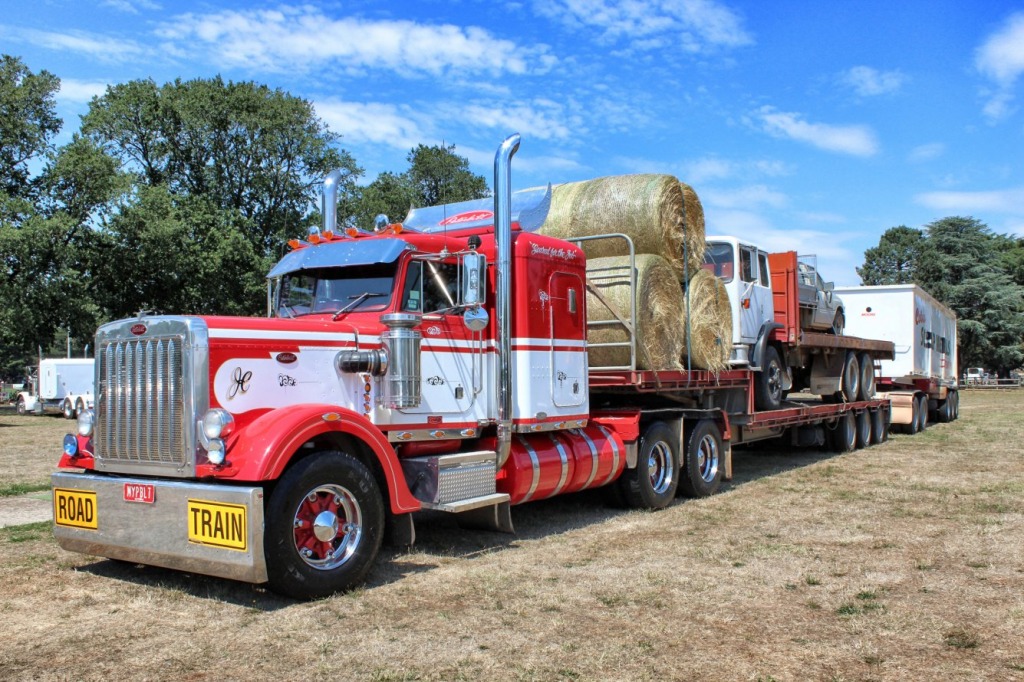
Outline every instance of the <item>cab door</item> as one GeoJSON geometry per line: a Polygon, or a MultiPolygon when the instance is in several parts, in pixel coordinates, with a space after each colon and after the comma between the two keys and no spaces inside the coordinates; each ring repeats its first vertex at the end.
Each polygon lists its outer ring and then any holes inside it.
{"type": "Polygon", "coordinates": [[[742,343],[753,344],[757,339],[764,322],[774,320],[773,301],[766,253],[751,246],[740,244],[739,249],[739,270],[740,298],[739,302],[740,338],[742,343]]]}

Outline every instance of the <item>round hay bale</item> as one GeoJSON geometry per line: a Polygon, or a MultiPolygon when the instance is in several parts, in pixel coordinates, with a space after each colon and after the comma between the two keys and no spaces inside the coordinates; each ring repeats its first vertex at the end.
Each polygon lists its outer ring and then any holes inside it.
{"type": "Polygon", "coordinates": [[[683,318],[684,350],[681,361],[682,367],[687,368],[687,350],[689,354],[689,364],[694,368],[720,372],[729,366],[733,329],[731,308],[725,286],[721,280],[708,270],[700,269],[689,281],[684,297],[684,315],[688,307],[689,315],[688,325],[689,332],[687,337],[687,319],[683,318]]]}
{"type": "MultiPolygon", "coordinates": [[[[680,359],[683,353],[684,333],[682,326],[683,302],[682,290],[673,269],[665,258],[653,254],[638,254],[635,261],[637,273],[636,300],[636,364],[638,369],[661,370],[681,370],[680,359]]],[[[628,255],[588,260],[588,281],[601,295],[587,291],[587,322],[609,321],[609,324],[588,328],[588,344],[596,344],[629,341],[628,334],[607,304],[624,320],[630,320],[630,284],[628,255]]],[[[591,369],[616,366],[630,366],[630,351],[628,346],[604,347],[598,346],[587,349],[591,369]]]]}
{"type": "MultiPolygon", "coordinates": [[[[683,193],[679,181],[671,175],[639,174],[612,176],[553,186],[550,210],[538,232],[557,238],[565,239],[611,233],[624,233],[633,240],[636,253],[657,254],[668,260],[681,278],[683,273],[682,248],[683,193]]],[[[603,239],[580,244],[589,259],[628,255],[628,249],[622,239],[603,239]]]]}
{"type": "Polygon", "coordinates": [[[682,225],[684,246],[686,251],[687,276],[692,278],[701,267],[706,249],[705,235],[706,237],[704,212],[699,197],[692,187],[685,183],[679,182],[682,191],[684,210],[684,220],[682,225]]]}

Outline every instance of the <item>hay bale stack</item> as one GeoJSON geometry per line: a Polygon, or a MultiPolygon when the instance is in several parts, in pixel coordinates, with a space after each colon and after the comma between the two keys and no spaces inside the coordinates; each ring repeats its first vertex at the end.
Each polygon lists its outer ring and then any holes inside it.
{"type": "Polygon", "coordinates": [[[681,319],[685,343],[681,363],[685,369],[687,365],[686,348],[689,352],[691,367],[718,372],[726,369],[729,364],[733,331],[731,309],[725,286],[720,279],[708,270],[700,269],[690,280],[684,298],[684,315],[681,319]],[[685,312],[689,305],[689,336],[686,338],[686,321],[685,312]]]}
{"type": "Polygon", "coordinates": [[[680,187],[682,191],[684,210],[683,237],[687,258],[687,275],[692,278],[701,267],[706,250],[704,213],[700,199],[692,187],[685,183],[680,182],[680,187]]]}
{"type": "MultiPolygon", "coordinates": [[[[636,259],[637,276],[636,299],[636,312],[637,368],[653,370],[680,370],[684,347],[683,310],[683,293],[673,268],[665,258],[652,254],[637,254],[636,259]]],[[[588,260],[588,281],[624,320],[630,320],[629,256],[615,256],[588,260]]],[[[627,347],[592,347],[587,351],[591,368],[630,365],[630,353],[627,347]]],[[[628,335],[621,324],[611,324],[588,329],[588,344],[628,341],[628,335]]],[[[602,300],[587,290],[587,322],[616,320],[615,316],[602,300]]]]}
{"type": "MultiPolygon", "coordinates": [[[[554,237],[564,239],[610,233],[624,233],[633,240],[636,253],[657,254],[668,260],[677,271],[681,273],[683,201],[682,190],[677,179],[669,175],[640,174],[612,176],[554,186],[549,214],[538,232],[554,237]]],[[[588,259],[625,255],[629,252],[621,239],[583,242],[582,247],[588,259]]]]}

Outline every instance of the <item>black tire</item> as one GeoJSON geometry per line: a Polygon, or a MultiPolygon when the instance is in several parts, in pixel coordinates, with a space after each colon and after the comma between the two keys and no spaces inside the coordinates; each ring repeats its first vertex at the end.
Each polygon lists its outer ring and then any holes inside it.
{"type": "Polygon", "coordinates": [[[369,570],[380,548],[384,532],[385,517],[383,497],[370,470],[354,457],[340,451],[324,451],[302,458],[283,474],[273,491],[266,508],[265,531],[265,553],[270,587],[276,592],[299,599],[319,598],[350,589],[361,582],[369,570]]]}
{"type": "Polygon", "coordinates": [[[648,426],[641,438],[636,468],[626,469],[618,480],[622,498],[628,507],[643,509],[658,509],[666,507],[675,497],[679,483],[679,456],[675,442],[676,438],[671,428],[662,421],[655,421],[648,426]]]}
{"type": "Polygon", "coordinates": [[[784,369],[777,349],[773,346],[768,346],[765,351],[765,355],[761,370],[755,374],[755,407],[759,410],[774,410],[779,409],[783,398],[783,381],[784,369]]]}
{"type": "Polygon", "coordinates": [[[74,408],[71,400],[66,398],[62,405],[62,409],[63,415],[65,419],[73,419],[75,416],[74,408]]]}
{"type": "Polygon", "coordinates": [[[948,393],[947,398],[941,401],[936,411],[936,421],[940,423],[946,423],[950,422],[952,418],[951,414],[952,408],[950,396],[948,393]]]}
{"type": "Polygon", "coordinates": [[[679,490],[684,496],[696,498],[713,495],[721,485],[724,463],[724,459],[721,432],[717,424],[711,419],[702,419],[687,427],[685,433],[685,449],[682,459],[682,473],[679,484],[679,490]]]}
{"type": "Polygon", "coordinates": [[[837,421],[828,433],[829,437],[830,447],[834,452],[843,453],[852,451],[856,446],[856,421],[852,411],[847,411],[839,417],[837,421]]]}
{"type": "Polygon", "coordinates": [[[836,312],[836,314],[831,329],[832,334],[839,336],[843,335],[845,328],[845,315],[841,309],[836,312]]]}
{"type": "Polygon", "coordinates": [[[872,442],[876,444],[882,443],[888,440],[890,423],[889,425],[889,414],[886,410],[878,409],[871,412],[872,434],[872,442]]]}
{"type": "Polygon", "coordinates": [[[27,411],[26,408],[25,401],[23,396],[19,396],[17,404],[17,413],[20,415],[25,415],[27,411]]]}
{"type": "Polygon", "coordinates": [[[873,443],[873,430],[872,426],[871,415],[868,410],[864,410],[856,415],[856,448],[859,449],[869,446],[873,443]]]}
{"type": "Polygon", "coordinates": [[[959,415],[959,391],[952,391],[952,398],[953,401],[952,406],[952,420],[954,421],[958,419],[959,415]]]}
{"type": "Polygon", "coordinates": [[[920,413],[921,408],[919,400],[915,396],[912,401],[912,414],[910,423],[902,425],[901,432],[906,434],[913,435],[917,433],[920,429],[920,424],[921,420],[920,413]]]}
{"type": "Polygon", "coordinates": [[[918,433],[924,431],[928,425],[928,416],[929,412],[928,405],[928,398],[925,396],[919,396],[918,399],[919,403],[919,407],[917,412],[919,420],[917,429],[918,433]]]}
{"type": "Polygon", "coordinates": [[[876,387],[875,366],[874,361],[868,353],[859,353],[858,360],[860,370],[859,395],[859,400],[871,400],[875,397],[876,387]]]}
{"type": "Polygon", "coordinates": [[[857,400],[858,396],[860,381],[860,372],[859,365],[856,354],[852,351],[848,351],[844,363],[843,371],[841,379],[841,397],[847,402],[853,402],[857,400]]]}

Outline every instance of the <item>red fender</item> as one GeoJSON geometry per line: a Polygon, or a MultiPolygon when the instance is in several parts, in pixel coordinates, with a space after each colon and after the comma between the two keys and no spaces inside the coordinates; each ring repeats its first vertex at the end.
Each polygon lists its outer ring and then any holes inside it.
{"type": "Polygon", "coordinates": [[[323,404],[303,404],[270,411],[260,416],[244,428],[227,436],[227,456],[231,471],[220,473],[229,475],[233,480],[264,481],[277,479],[283,472],[291,457],[301,445],[321,434],[336,432],[347,434],[364,442],[376,457],[386,478],[391,507],[393,513],[405,513],[421,510],[421,504],[410,492],[394,450],[380,430],[359,413],[333,405],[323,404]]]}

